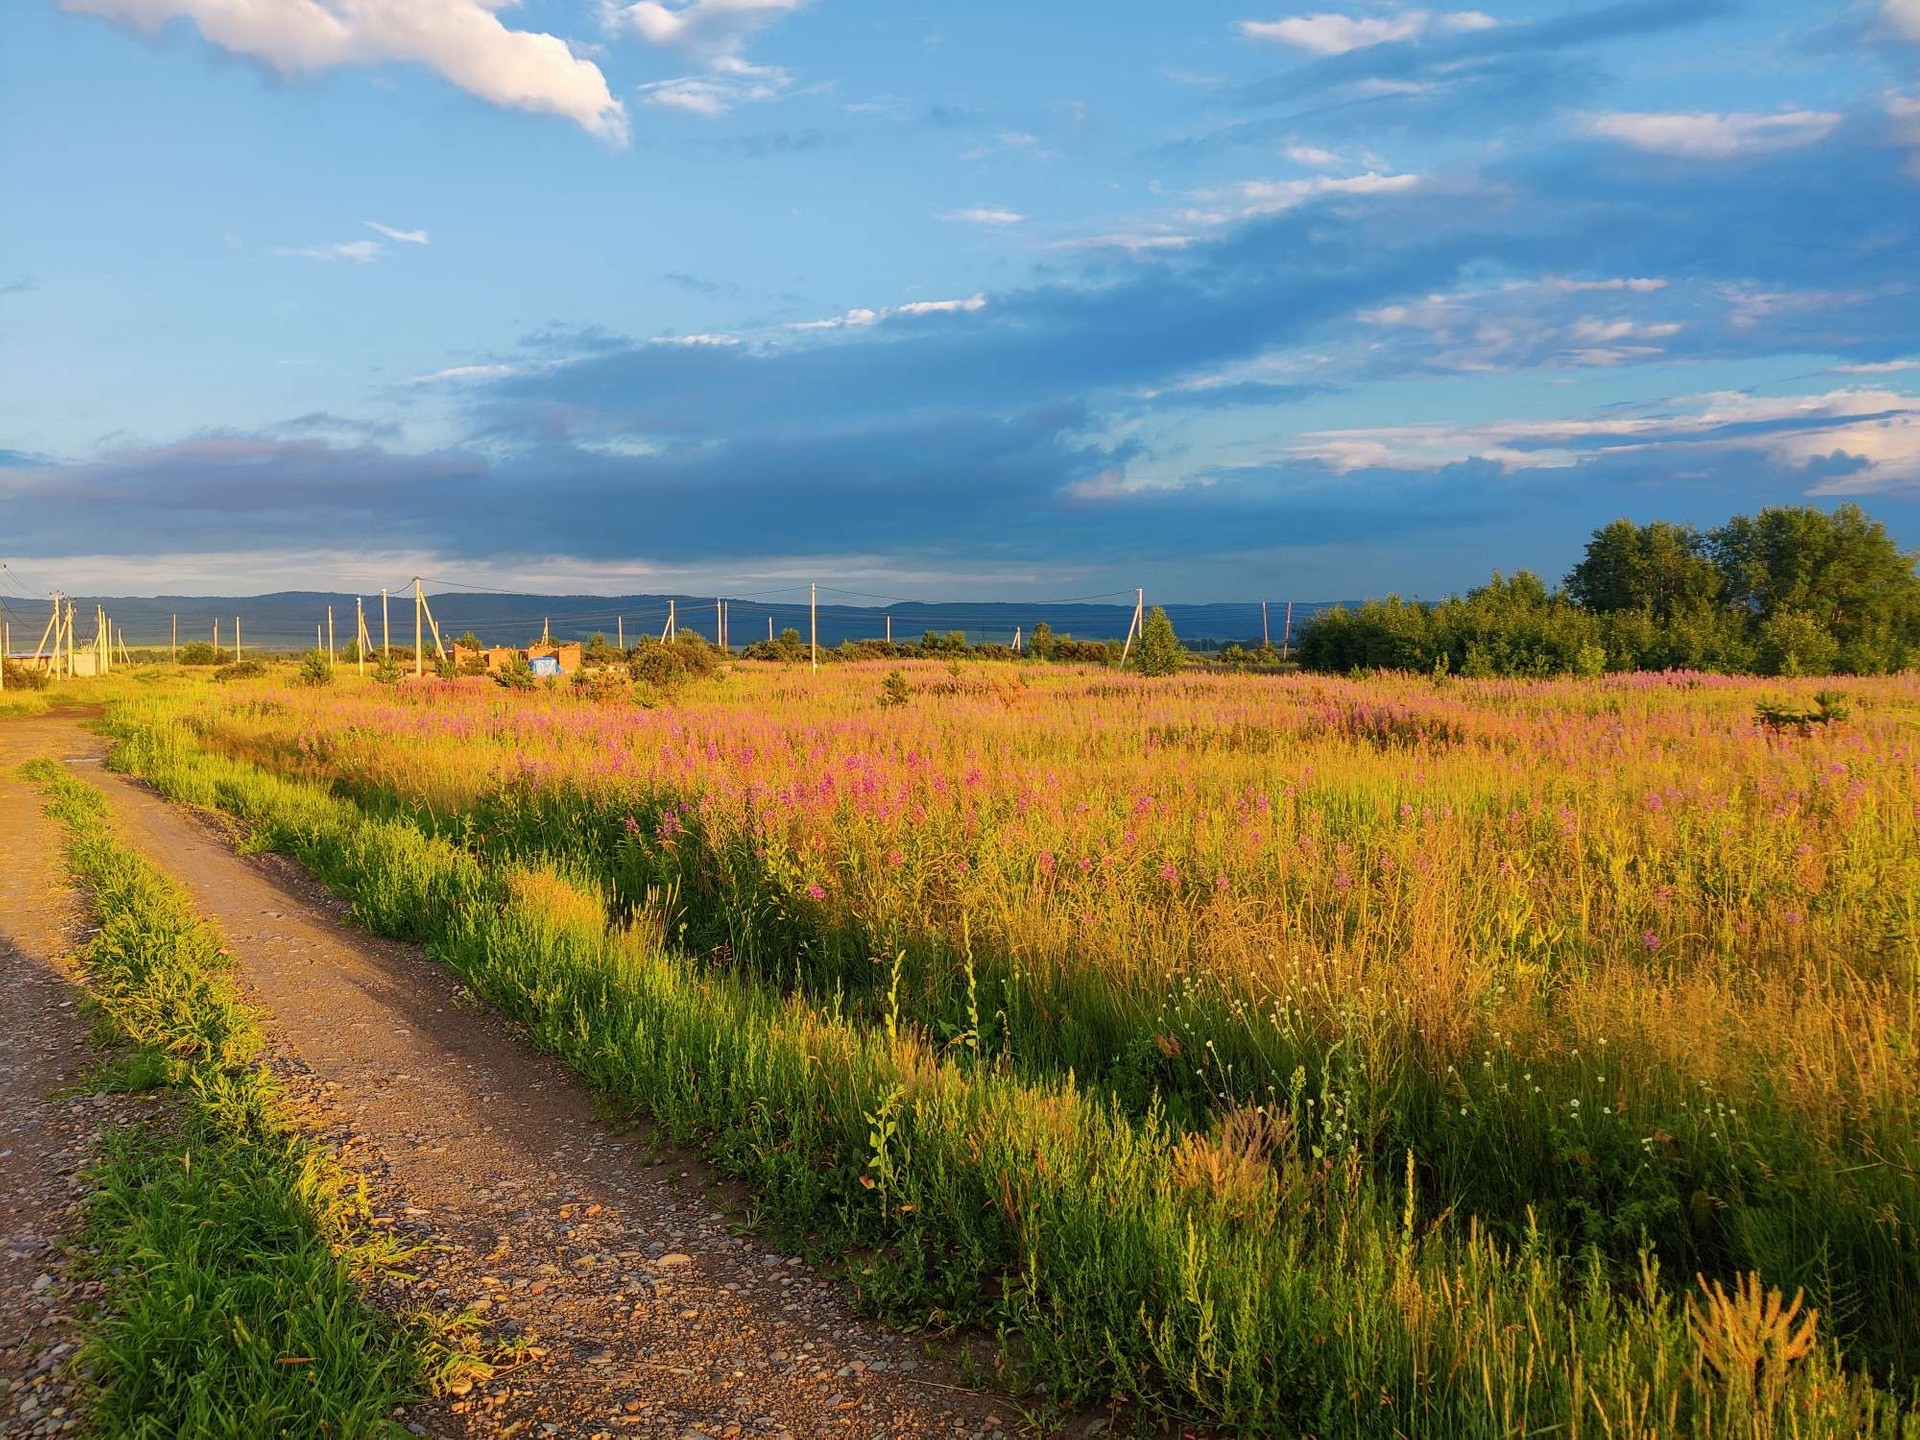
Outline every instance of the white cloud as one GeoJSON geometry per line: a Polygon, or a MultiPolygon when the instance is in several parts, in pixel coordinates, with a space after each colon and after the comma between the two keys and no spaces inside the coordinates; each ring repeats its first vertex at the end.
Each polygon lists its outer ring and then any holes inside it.
{"type": "Polygon", "coordinates": [[[1294,454],[1319,461],[1342,473],[1378,466],[1430,470],[1476,458],[1495,460],[1515,469],[1565,468],[1599,452],[1644,451],[1672,444],[1726,451],[1758,452],[1797,465],[1841,454],[1866,462],[1855,472],[1819,483],[1812,493],[1833,494],[1909,489],[1920,484],[1920,398],[1887,390],[1842,390],[1816,395],[1761,397],[1738,392],[1719,392],[1677,401],[1675,414],[1610,415],[1605,418],[1393,426],[1308,433],[1298,437],[1294,454]]]}
{"type": "Polygon", "coordinates": [[[1313,168],[1324,169],[1340,163],[1340,157],[1335,152],[1319,147],[1303,144],[1289,144],[1284,151],[1285,156],[1296,163],[1313,168]]]}
{"type": "Polygon", "coordinates": [[[969,313],[984,309],[988,302],[983,292],[963,299],[911,302],[893,307],[851,309],[841,315],[822,320],[791,323],[785,328],[796,331],[823,331],[871,326],[894,316],[909,316],[944,313],[969,313]]]}
{"type": "Polygon", "coordinates": [[[1194,191],[1192,197],[1209,208],[1185,211],[1182,218],[1192,223],[1217,224],[1259,216],[1278,214],[1327,195],[1365,195],[1406,191],[1418,186],[1424,178],[1416,174],[1381,174],[1371,171],[1351,177],[1316,176],[1308,179],[1277,181],[1246,181],[1230,187],[1194,191]]]}
{"type": "Polygon", "coordinates": [[[1285,44],[1318,55],[1336,55],[1384,43],[1419,39],[1434,34],[1460,33],[1491,28],[1499,22],[1478,10],[1437,14],[1413,9],[1388,16],[1370,17],[1326,13],[1267,21],[1241,21],[1237,28],[1248,38],[1285,44]]]}
{"type": "Polygon", "coordinates": [[[799,9],[805,0],[691,0],[672,6],[652,0],[643,0],[612,12],[611,18],[616,28],[625,28],[653,45],[687,52],[716,68],[738,58],[747,38],[775,18],[799,9]]]}
{"type": "Polygon", "coordinates": [[[326,261],[347,260],[359,263],[369,263],[382,253],[383,248],[378,242],[369,240],[346,242],[310,247],[277,247],[273,253],[281,257],[310,259],[326,261]]]}
{"type": "Polygon", "coordinates": [[[651,343],[687,347],[731,347],[740,344],[739,338],[735,335],[716,333],[695,333],[687,335],[653,337],[651,343]]]}
{"type": "Polygon", "coordinates": [[[1867,375],[1899,373],[1920,368],[1920,359],[1903,359],[1889,361],[1839,365],[1830,368],[1836,373],[1867,375]]]}
{"type": "Polygon", "coordinates": [[[794,77],[781,67],[750,63],[742,54],[747,38],[776,18],[799,9],[806,0],[689,0],[672,6],[652,0],[624,6],[610,5],[605,12],[609,29],[635,35],[653,45],[686,55],[700,67],[700,73],[654,82],[638,87],[645,104],[711,118],[726,114],[737,105],[775,100],[788,92],[794,77]]]}
{"type": "Polygon", "coordinates": [[[1005,208],[982,206],[975,206],[944,213],[938,217],[946,221],[989,226],[1008,226],[1020,224],[1027,218],[1024,214],[1005,208]]]}
{"type": "Polygon", "coordinates": [[[1133,252],[1182,248],[1192,243],[1195,237],[1177,233],[1113,232],[1053,242],[1047,248],[1059,250],[1103,249],[1117,249],[1133,252]]]}
{"type": "Polygon", "coordinates": [[[520,373],[522,367],[513,364],[493,363],[489,364],[471,364],[451,367],[415,377],[410,383],[418,385],[483,381],[520,373]]]}
{"type": "Polygon", "coordinates": [[[1802,146],[1824,140],[1838,125],[1842,117],[1836,112],[1802,110],[1772,113],[1658,112],[1605,112],[1587,117],[1586,133],[1617,140],[1649,152],[1698,159],[1719,159],[1802,146]]]}
{"type": "Polygon", "coordinates": [[[1651,293],[1666,288],[1669,283],[1665,278],[1624,277],[1595,280],[1576,280],[1555,276],[1548,276],[1544,283],[1550,288],[1566,293],[1576,293],[1598,291],[1624,291],[1636,293],[1651,293]]]}
{"type": "Polygon", "coordinates": [[[1920,42],[1920,0],[1882,0],[1882,12],[1891,27],[1904,38],[1920,42]]]}
{"type": "Polygon", "coordinates": [[[261,59],[286,76],[313,73],[343,65],[406,62],[426,65],[457,86],[494,105],[563,117],[611,143],[626,142],[626,116],[595,63],[575,55],[564,40],[550,34],[509,29],[493,14],[501,0],[59,0],[64,9],[102,16],[152,33],[176,18],[192,20],[206,40],[228,51],[261,59]]]}
{"type": "Polygon", "coordinates": [[[637,88],[644,104],[712,118],[727,115],[736,105],[774,100],[784,93],[791,81],[789,73],[776,67],[741,66],[732,70],[708,75],[681,77],[648,83],[637,88]]]}
{"type": "Polygon", "coordinates": [[[424,230],[402,230],[390,227],[375,221],[365,220],[363,224],[390,240],[399,243],[407,243],[426,246],[430,243],[428,232],[424,230]]]}

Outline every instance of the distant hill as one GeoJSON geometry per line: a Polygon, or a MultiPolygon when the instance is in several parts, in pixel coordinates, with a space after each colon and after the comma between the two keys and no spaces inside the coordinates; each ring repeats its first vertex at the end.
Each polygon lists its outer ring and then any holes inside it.
{"type": "MultiPolygon", "coordinates": [[[[355,595],[342,593],[290,591],[254,596],[75,597],[77,635],[90,634],[94,604],[104,605],[131,647],[165,645],[176,615],[181,640],[211,639],[216,618],[223,646],[231,644],[234,616],[241,617],[244,644],[280,650],[311,647],[332,605],[336,644],[344,647],[353,637],[355,595]]],[[[549,625],[555,638],[581,639],[598,630],[611,638],[623,628],[628,645],[643,633],[661,633],[672,601],[680,628],[714,638],[714,597],[654,594],[616,596],[507,594],[447,592],[429,594],[428,603],[447,640],[470,629],[488,643],[525,645],[549,625]]],[[[970,642],[1008,642],[1018,626],[1027,634],[1043,620],[1057,633],[1084,639],[1121,638],[1128,628],[1131,605],[1000,602],[911,603],[887,606],[819,605],[820,643],[885,637],[889,614],[895,640],[916,640],[924,631],[964,631],[970,642]]],[[[1166,609],[1182,639],[1194,648],[1213,648],[1230,641],[1257,642],[1262,635],[1259,603],[1167,604],[1166,609]]],[[[788,627],[808,633],[806,604],[730,601],[729,636],[736,648],[788,627]]],[[[30,602],[9,600],[16,648],[31,648],[47,613],[30,602]]],[[[414,617],[411,595],[395,594],[389,601],[390,637],[395,645],[412,645],[414,617]]],[[[381,638],[380,596],[361,597],[374,644],[381,638]]],[[[1269,627],[1274,644],[1280,643],[1285,604],[1269,604],[1269,627]]],[[[1334,602],[1295,602],[1295,634],[1306,617],[1334,602]]]]}

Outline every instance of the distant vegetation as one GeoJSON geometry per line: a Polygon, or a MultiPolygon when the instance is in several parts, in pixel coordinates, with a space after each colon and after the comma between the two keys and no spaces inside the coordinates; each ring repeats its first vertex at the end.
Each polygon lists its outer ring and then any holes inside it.
{"type": "Polygon", "coordinates": [[[1789,676],[1826,673],[1881,674],[1908,668],[1920,654],[1920,579],[1882,525],[1850,503],[1829,513],[1810,507],[1768,509],[1703,533],[1687,526],[1619,520],[1595,532],[1582,559],[1556,591],[1525,570],[1441,602],[1409,602],[1396,597],[1320,612],[1300,632],[1298,657],[1305,668],[1342,672],[1358,668],[1488,676],[1596,675],[1609,671],[1687,669],[1789,676]]]}

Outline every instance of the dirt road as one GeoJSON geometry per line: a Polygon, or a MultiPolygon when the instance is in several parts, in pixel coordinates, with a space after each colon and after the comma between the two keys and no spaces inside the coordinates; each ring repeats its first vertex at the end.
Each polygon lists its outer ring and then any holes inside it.
{"type": "MultiPolygon", "coordinates": [[[[991,1435],[1013,1426],[1015,1410],[968,1390],[913,1341],[853,1314],[834,1288],[798,1264],[734,1234],[697,1163],[659,1154],[644,1135],[617,1133],[596,1119],[588,1094],[558,1065],[533,1053],[502,1019],[469,1002],[452,977],[414,949],[348,927],[342,906],[281,857],[240,858],[212,825],[97,764],[105,743],[71,718],[0,719],[0,774],[37,753],[69,760],[102,785],[128,841],[184,884],[238,957],[250,996],[267,1011],[276,1060],[308,1126],[369,1179],[377,1210],[403,1233],[431,1242],[413,1297],[440,1305],[472,1304],[494,1333],[526,1336],[541,1354],[519,1369],[405,1417],[416,1432],[443,1435],[991,1435]]],[[[54,997],[57,926],[26,959],[31,1006],[8,1005],[0,1048],[24,1062],[5,1073],[10,1111],[14,1089],[41,1093],[73,1076],[79,1036],[54,997]],[[20,1051],[21,1035],[44,1036],[43,1050],[20,1051]]],[[[58,846],[29,786],[4,778],[5,851],[33,862],[27,888],[57,884],[58,846]]],[[[42,908],[8,894],[0,931],[15,936],[16,915],[42,908]]],[[[32,1210],[13,1226],[42,1224],[32,1210]]]]}

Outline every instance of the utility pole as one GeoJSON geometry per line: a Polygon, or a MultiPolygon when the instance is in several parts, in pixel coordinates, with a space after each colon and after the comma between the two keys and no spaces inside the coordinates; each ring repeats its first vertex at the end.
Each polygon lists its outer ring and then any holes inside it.
{"type": "Polygon", "coordinates": [[[817,606],[817,584],[810,582],[810,649],[812,670],[817,673],[818,667],[817,606]]]}
{"type": "Polygon", "coordinates": [[[1022,653],[1022,627],[1017,625],[1014,634],[1012,647],[1016,654],[1022,653]]]}
{"type": "Polygon", "coordinates": [[[381,593],[382,609],[383,643],[382,647],[383,663],[387,662],[390,658],[388,596],[388,589],[384,586],[381,593]]]}
{"type": "Polygon", "coordinates": [[[171,616],[170,640],[170,663],[177,663],[177,652],[178,648],[177,633],[178,626],[177,621],[177,612],[171,616]]]}
{"type": "Polygon", "coordinates": [[[219,653],[219,622],[216,616],[212,624],[213,640],[213,646],[215,654],[215,660],[217,664],[219,653]]]}
{"type": "Polygon", "coordinates": [[[1129,630],[1123,646],[1123,653],[1119,663],[1123,670],[1130,650],[1131,641],[1143,626],[1144,588],[1136,588],[1136,608],[1130,621],[1129,630]]]}
{"type": "Polygon", "coordinates": [[[1287,659],[1290,636],[1291,616],[1293,602],[1289,600],[1286,607],[1283,634],[1282,657],[1283,661],[1287,659]]]}
{"type": "Polygon", "coordinates": [[[624,641],[623,616],[616,616],[617,635],[617,646],[623,651],[625,650],[624,641]]]}
{"type": "Polygon", "coordinates": [[[1268,611],[1267,602],[1263,600],[1261,604],[1263,645],[1263,649],[1270,648],[1270,641],[1268,625],[1268,611]]]}
{"type": "Polygon", "coordinates": [[[235,640],[235,662],[239,661],[241,657],[242,645],[242,618],[236,615],[234,628],[235,640]]]}
{"type": "Polygon", "coordinates": [[[890,645],[892,644],[891,635],[891,616],[889,612],[885,617],[885,634],[886,642],[890,645]]]}
{"type": "Polygon", "coordinates": [[[768,638],[769,643],[774,642],[774,619],[770,610],[767,618],[768,638]]]}
{"type": "Polygon", "coordinates": [[[367,637],[362,598],[356,596],[356,658],[357,674],[364,676],[364,665],[367,637]]]}
{"type": "Polygon", "coordinates": [[[422,608],[422,592],[419,578],[415,577],[413,583],[415,603],[415,642],[416,678],[422,678],[424,673],[423,659],[422,608]]]}
{"type": "Polygon", "coordinates": [[[724,648],[724,622],[722,601],[716,597],[716,648],[724,648]]]}
{"type": "Polygon", "coordinates": [[[329,667],[337,662],[335,639],[333,607],[330,603],[326,608],[327,612],[326,625],[327,649],[329,667]]]}

